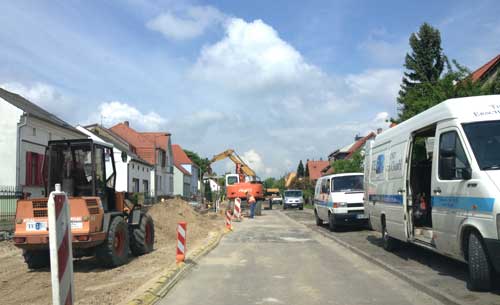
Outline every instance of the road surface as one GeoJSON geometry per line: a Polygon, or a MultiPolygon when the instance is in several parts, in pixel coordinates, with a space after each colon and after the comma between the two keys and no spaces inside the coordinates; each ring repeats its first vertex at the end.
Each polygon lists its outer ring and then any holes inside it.
{"type": "Polygon", "coordinates": [[[180,281],[160,303],[164,305],[201,304],[298,304],[338,304],[346,305],[379,304],[388,305],[421,304],[432,305],[441,303],[396,277],[382,268],[360,257],[329,239],[284,215],[281,211],[263,211],[264,215],[252,220],[246,219],[241,223],[235,223],[235,230],[223,238],[219,246],[200,261],[198,265],[180,281]]]}

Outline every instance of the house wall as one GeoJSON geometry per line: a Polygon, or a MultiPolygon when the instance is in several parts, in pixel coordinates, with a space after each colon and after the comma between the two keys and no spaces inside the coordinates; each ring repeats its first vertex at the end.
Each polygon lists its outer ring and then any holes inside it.
{"type": "Polygon", "coordinates": [[[169,195],[172,195],[174,192],[174,172],[173,153],[171,141],[171,137],[168,137],[167,150],[166,154],[167,172],[167,190],[166,190],[169,195]]]}
{"type": "Polygon", "coordinates": [[[173,174],[174,178],[173,179],[173,195],[183,195],[183,178],[184,174],[176,167],[174,165],[173,174]]]}
{"type": "Polygon", "coordinates": [[[199,189],[198,185],[199,181],[198,176],[199,178],[199,168],[196,166],[189,164],[182,164],[182,165],[185,169],[191,173],[190,192],[189,196],[197,194],[199,189]]]}
{"type": "Polygon", "coordinates": [[[0,126],[0,159],[2,163],[0,167],[0,186],[7,186],[12,187],[16,186],[17,141],[17,125],[20,117],[23,113],[23,111],[0,98],[0,111],[1,115],[0,126]]]}
{"type": "Polygon", "coordinates": [[[165,163],[165,167],[162,166],[161,152],[163,152],[163,150],[161,149],[157,149],[157,163],[155,167],[156,175],[158,179],[157,188],[156,192],[157,196],[163,196],[172,195],[172,190],[170,187],[170,183],[171,185],[170,179],[172,179],[172,177],[168,172],[168,167],[166,166],[167,162],[165,163]]]}
{"type": "Polygon", "coordinates": [[[148,192],[151,188],[150,177],[151,177],[150,173],[152,169],[152,167],[146,165],[141,162],[138,162],[134,160],[130,160],[128,165],[129,175],[128,180],[129,178],[128,185],[128,192],[135,192],[134,187],[134,179],[139,179],[139,192],[148,192]],[[144,181],[147,181],[148,187],[147,191],[144,186],[144,181]]]}

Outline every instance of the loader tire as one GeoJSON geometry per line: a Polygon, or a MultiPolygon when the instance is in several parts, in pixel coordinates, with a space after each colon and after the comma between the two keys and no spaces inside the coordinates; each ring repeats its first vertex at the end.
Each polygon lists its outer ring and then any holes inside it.
{"type": "Polygon", "coordinates": [[[492,284],[492,267],[489,261],[486,253],[485,248],[480,236],[477,233],[473,232],[469,235],[468,248],[468,257],[469,277],[469,281],[468,285],[471,290],[476,291],[490,291],[492,284]]]}
{"type": "Polygon", "coordinates": [[[23,255],[25,262],[27,265],[29,269],[39,269],[47,267],[51,266],[50,265],[50,255],[49,250],[23,250],[23,255]]]}
{"type": "Polygon", "coordinates": [[[129,236],[128,225],[121,216],[113,218],[109,227],[108,233],[103,243],[96,248],[96,258],[101,261],[104,266],[109,267],[116,267],[124,264],[128,262],[129,246],[129,236]]]}
{"type": "Polygon", "coordinates": [[[131,228],[130,233],[131,239],[130,248],[133,255],[138,256],[148,253],[152,252],[153,250],[155,234],[154,228],[154,224],[153,220],[150,215],[144,213],[141,217],[139,225],[133,228],[131,228]]]}

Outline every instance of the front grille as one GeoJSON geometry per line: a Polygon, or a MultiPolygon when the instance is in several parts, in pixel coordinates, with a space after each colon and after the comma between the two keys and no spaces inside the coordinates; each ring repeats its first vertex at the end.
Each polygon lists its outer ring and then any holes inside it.
{"type": "Polygon", "coordinates": [[[89,213],[92,214],[99,214],[99,208],[95,207],[91,207],[93,208],[88,208],[89,213]]]}
{"type": "Polygon", "coordinates": [[[93,206],[97,206],[98,204],[96,199],[86,199],[86,203],[88,207],[93,206]]]}
{"type": "Polygon", "coordinates": [[[33,209],[47,209],[47,201],[33,201],[32,204],[33,209]]]}
{"type": "Polygon", "coordinates": [[[349,210],[348,213],[351,214],[362,214],[365,212],[362,210],[349,210]]]}
{"type": "Polygon", "coordinates": [[[36,217],[48,217],[48,213],[47,210],[34,210],[33,212],[33,216],[36,217]]]}
{"type": "Polygon", "coordinates": [[[347,207],[362,207],[364,206],[363,203],[349,203],[348,202],[347,207]]]}

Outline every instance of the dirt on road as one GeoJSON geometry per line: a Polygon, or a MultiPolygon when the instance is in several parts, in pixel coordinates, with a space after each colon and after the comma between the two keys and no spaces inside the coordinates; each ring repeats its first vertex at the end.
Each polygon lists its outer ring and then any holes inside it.
{"type": "MultiPolygon", "coordinates": [[[[179,199],[172,199],[157,204],[150,208],[149,212],[155,222],[155,247],[152,253],[139,257],[133,257],[128,264],[112,269],[103,269],[95,258],[75,259],[74,264],[75,304],[118,304],[131,299],[145,289],[145,283],[152,281],[161,274],[164,269],[175,263],[176,229],[178,221],[184,221],[188,222],[187,235],[187,247],[189,256],[189,250],[204,242],[210,234],[223,229],[223,218],[213,213],[202,214],[196,213],[189,204],[179,199]]],[[[2,241],[0,245],[0,304],[51,304],[51,293],[50,272],[48,268],[31,272],[26,266],[23,259],[21,250],[13,246],[12,241],[2,241]]]]}

